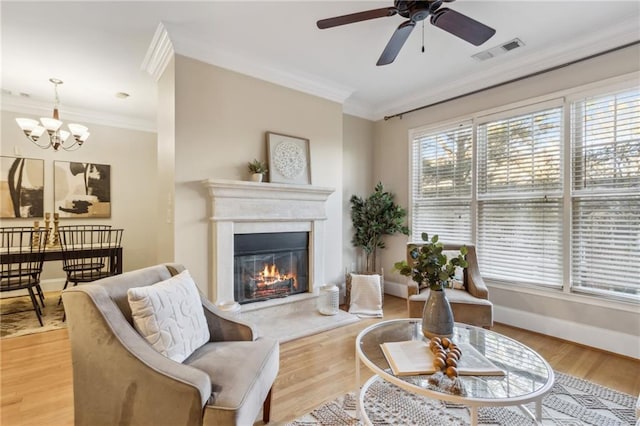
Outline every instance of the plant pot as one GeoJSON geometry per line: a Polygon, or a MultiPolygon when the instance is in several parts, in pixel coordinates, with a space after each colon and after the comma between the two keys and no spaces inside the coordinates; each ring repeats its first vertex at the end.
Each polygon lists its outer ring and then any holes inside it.
{"type": "Polygon", "coordinates": [[[430,339],[435,336],[446,337],[452,337],[453,333],[454,321],[452,310],[444,290],[430,290],[429,295],[424,307],[422,321],[422,330],[425,337],[430,339]]]}
{"type": "Polygon", "coordinates": [[[263,174],[259,173],[253,173],[251,176],[251,180],[255,182],[262,182],[263,178],[263,174]]]}

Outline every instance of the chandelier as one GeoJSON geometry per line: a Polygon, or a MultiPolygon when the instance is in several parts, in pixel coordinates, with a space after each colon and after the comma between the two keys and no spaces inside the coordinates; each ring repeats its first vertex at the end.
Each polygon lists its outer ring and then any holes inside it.
{"type": "Polygon", "coordinates": [[[52,147],[56,152],[61,148],[67,151],[73,151],[79,149],[86,140],[90,134],[87,127],[78,124],[68,123],[68,131],[61,129],[63,122],[59,120],[59,107],[58,86],[64,82],[55,78],[50,78],[49,81],[54,84],[55,101],[52,118],[42,117],[39,122],[33,119],[25,118],[16,118],[17,123],[29,140],[39,147],[45,149],[52,147]],[[48,137],[48,142],[39,141],[46,130],[48,137]],[[65,143],[71,134],[75,141],[70,145],[65,143]]]}

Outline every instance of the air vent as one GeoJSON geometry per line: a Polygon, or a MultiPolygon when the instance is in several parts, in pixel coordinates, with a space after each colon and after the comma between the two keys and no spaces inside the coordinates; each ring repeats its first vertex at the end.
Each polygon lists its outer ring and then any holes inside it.
{"type": "Polygon", "coordinates": [[[479,61],[483,61],[506,53],[520,47],[525,45],[520,39],[516,38],[500,45],[472,55],[473,58],[479,61]]]}

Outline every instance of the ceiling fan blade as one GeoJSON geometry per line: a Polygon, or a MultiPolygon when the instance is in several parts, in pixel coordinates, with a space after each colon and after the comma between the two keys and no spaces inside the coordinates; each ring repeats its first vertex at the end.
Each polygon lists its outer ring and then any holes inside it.
{"type": "Polygon", "coordinates": [[[376,65],[386,65],[392,63],[395,59],[415,26],[415,22],[410,20],[402,23],[396,30],[387,44],[376,65]]]}
{"type": "Polygon", "coordinates": [[[444,30],[476,46],[478,46],[485,42],[495,34],[496,30],[458,12],[447,8],[439,8],[431,17],[431,23],[435,26],[444,30]]]}
{"type": "Polygon", "coordinates": [[[393,16],[397,13],[397,9],[394,7],[386,7],[388,8],[383,8],[365,11],[331,18],[323,19],[316,22],[319,29],[324,29],[347,24],[368,20],[377,18],[393,16]]]}

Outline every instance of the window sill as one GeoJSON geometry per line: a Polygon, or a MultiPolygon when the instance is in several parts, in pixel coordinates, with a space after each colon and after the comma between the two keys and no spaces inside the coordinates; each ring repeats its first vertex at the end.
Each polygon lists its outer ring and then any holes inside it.
{"type": "Polygon", "coordinates": [[[572,293],[566,293],[561,290],[553,288],[541,288],[523,284],[513,285],[498,282],[485,279],[485,282],[490,290],[493,288],[521,293],[562,300],[569,302],[595,306],[627,312],[635,313],[639,313],[639,304],[629,301],[615,300],[580,294],[572,293]]]}

